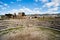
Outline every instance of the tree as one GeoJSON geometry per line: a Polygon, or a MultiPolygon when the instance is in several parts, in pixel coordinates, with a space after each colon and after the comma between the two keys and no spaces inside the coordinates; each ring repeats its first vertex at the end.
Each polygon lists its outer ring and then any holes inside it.
{"type": "Polygon", "coordinates": [[[22,16],[25,16],[25,14],[26,13],[22,12],[22,16]]]}
{"type": "Polygon", "coordinates": [[[12,14],[5,14],[6,17],[11,18],[12,14]]]}

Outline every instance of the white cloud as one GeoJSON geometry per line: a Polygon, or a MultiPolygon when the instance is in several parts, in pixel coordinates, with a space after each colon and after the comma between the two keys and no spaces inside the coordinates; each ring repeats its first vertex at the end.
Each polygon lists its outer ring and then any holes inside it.
{"type": "Polygon", "coordinates": [[[51,0],[53,1],[57,3],[57,2],[60,3],[60,0],[51,0]]]}
{"type": "Polygon", "coordinates": [[[9,5],[5,3],[3,6],[4,7],[5,7],[9,8],[10,6],[9,5]]]}
{"type": "Polygon", "coordinates": [[[9,8],[8,4],[6,3],[2,3],[4,2],[0,1],[0,9],[5,10],[3,9],[9,8]]]}
{"type": "Polygon", "coordinates": [[[53,8],[47,9],[50,11],[57,11],[58,9],[58,7],[53,8]]]}
{"type": "Polygon", "coordinates": [[[8,7],[8,4],[4,3],[0,1],[0,6],[4,7],[2,6],[7,7],[8,7]]]}
{"type": "Polygon", "coordinates": [[[47,3],[43,6],[47,7],[50,7],[54,5],[54,3],[52,2],[48,3],[47,3]]]}
{"type": "MultiPolygon", "coordinates": [[[[41,8],[35,8],[32,10],[28,8],[24,7],[23,8],[16,10],[18,9],[13,9],[10,11],[7,12],[9,13],[13,13],[11,14],[16,13],[18,14],[18,12],[25,12],[27,14],[43,14],[47,13],[50,14],[55,13],[55,12],[58,8],[57,7],[52,9],[52,8],[45,12],[41,12],[40,9],[41,8]]],[[[57,12],[56,11],[56,13],[57,13],[57,12]]]]}
{"type": "Polygon", "coordinates": [[[4,10],[10,7],[10,6],[7,5],[9,4],[2,4],[4,5],[0,5],[0,9],[4,10]]]}
{"type": "Polygon", "coordinates": [[[44,2],[48,2],[48,0],[38,0],[44,2]]]}
{"type": "Polygon", "coordinates": [[[4,12],[0,11],[0,15],[3,15],[7,13],[4,12]]]}
{"type": "Polygon", "coordinates": [[[16,13],[19,11],[15,9],[11,9],[13,10],[10,10],[6,13],[12,13],[10,14],[16,13]]]}
{"type": "Polygon", "coordinates": [[[55,8],[50,8],[46,11],[43,13],[54,14],[59,13],[58,11],[57,13],[58,7],[53,7],[55,8]]]}
{"type": "Polygon", "coordinates": [[[35,0],[35,2],[41,1],[42,2],[48,2],[48,0],[35,0]]]}
{"type": "MultiPolygon", "coordinates": [[[[52,9],[49,9],[49,11],[43,12],[40,11],[40,8],[35,8],[32,10],[28,8],[24,7],[25,8],[17,9],[19,10],[15,9],[10,10],[6,13],[11,13],[12,14],[17,13],[18,15],[18,12],[25,12],[27,14],[41,14],[50,13],[50,14],[54,13],[52,10],[52,9]]],[[[57,8],[52,8],[54,9],[53,10],[57,10],[57,8]]],[[[57,13],[57,12],[56,11],[56,13],[57,13]]]]}
{"type": "MultiPolygon", "coordinates": [[[[28,8],[24,8],[19,10],[27,13],[25,14],[30,14],[28,13],[33,14],[38,14],[43,13],[39,10],[38,10],[35,8],[32,10],[28,8]]],[[[38,9],[39,9],[39,8],[38,7],[38,9]]]]}
{"type": "Polygon", "coordinates": [[[51,6],[58,7],[59,5],[59,3],[51,2],[47,3],[43,6],[46,7],[50,8],[51,6]]]}
{"type": "Polygon", "coordinates": [[[16,9],[12,9],[11,11],[8,11],[8,13],[13,13],[11,14],[16,13],[18,14],[18,12],[25,12],[27,14],[41,14],[43,13],[39,10],[38,10],[35,8],[32,10],[28,8],[24,7],[18,10],[16,9]]]}
{"type": "Polygon", "coordinates": [[[48,2],[43,5],[43,9],[44,7],[48,8],[48,11],[46,12],[58,12],[56,11],[60,8],[57,6],[60,6],[60,0],[53,0],[50,2],[48,2]],[[51,7],[52,7],[52,8],[51,9],[51,7]]]}
{"type": "Polygon", "coordinates": [[[4,6],[8,6],[8,4],[4,4],[4,6]]]}
{"type": "Polygon", "coordinates": [[[45,6],[51,7],[52,6],[56,6],[54,7],[60,6],[60,0],[52,0],[51,2],[45,3],[45,6]]]}

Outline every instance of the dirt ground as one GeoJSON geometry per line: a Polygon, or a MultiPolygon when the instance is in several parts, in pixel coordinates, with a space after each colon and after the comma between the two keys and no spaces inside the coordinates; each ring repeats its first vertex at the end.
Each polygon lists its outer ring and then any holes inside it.
{"type": "Polygon", "coordinates": [[[25,27],[25,29],[24,27],[22,31],[17,30],[4,35],[0,37],[0,40],[60,40],[60,35],[58,34],[53,33],[53,31],[49,30],[42,30],[38,28],[34,27],[25,27]]]}

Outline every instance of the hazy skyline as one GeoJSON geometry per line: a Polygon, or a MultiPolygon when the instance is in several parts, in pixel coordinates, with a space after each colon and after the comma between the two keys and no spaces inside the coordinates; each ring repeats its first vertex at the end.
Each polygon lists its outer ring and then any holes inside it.
{"type": "Polygon", "coordinates": [[[60,13],[60,0],[0,0],[0,15],[3,14],[8,13],[12,13],[25,12],[27,14],[35,14],[39,13],[37,14],[50,13],[60,13]]]}

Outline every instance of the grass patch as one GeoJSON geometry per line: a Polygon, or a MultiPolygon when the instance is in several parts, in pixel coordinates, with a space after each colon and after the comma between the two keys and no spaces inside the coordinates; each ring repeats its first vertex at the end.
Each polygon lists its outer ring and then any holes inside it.
{"type": "Polygon", "coordinates": [[[60,30],[56,30],[52,28],[48,28],[42,27],[36,27],[42,30],[43,31],[53,31],[55,33],[60,33],[60,30]]]}
{"type": "Polygon", "coordinates": [[[49,28],[40,27],[36,27],[48,35],[48,33],[50,38],[47,39],[49,40],[60,40],[60,31],[49,28]]]}
{"type": "Polygon", "coordinates": [[[4,30],[0,30],[0,35],[3,35],[13,31],[14,30],[23,30],[21,29],[25,27],[17,27],[15,28],[9,28],[4,30]]]}
{"type": "MultiPolygon", "coordinates": [[[[43,31],[51,32],[54,33],[50,35],[60,35],[60,31],[58,30],[57,30],[50,28],[38,27],[36,27],[43,31]]],[[[49,32],[49,34],[50,34],[50,33],[49,32]]]]}
{"type": "Polygon", "coordinates": [[[45,18],[41,17],[43,18],[37,18],[37,20],[42,21],[49,21],[54,20],[54,18],[48,17],[43,17],[45,18]]]}

